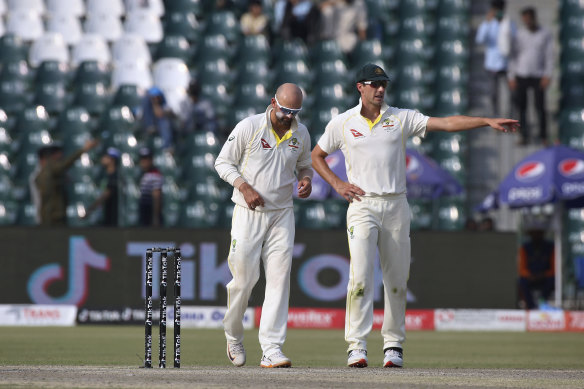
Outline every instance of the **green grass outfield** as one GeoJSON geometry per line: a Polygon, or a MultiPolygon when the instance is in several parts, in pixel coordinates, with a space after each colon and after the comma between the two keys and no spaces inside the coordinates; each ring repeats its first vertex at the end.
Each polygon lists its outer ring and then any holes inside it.
{"type": "MultiPolygon", "coordinates": [[[[499,332],[425,332],[409,331],[405,350],[405,367],[427,369],[505,369],[584,370],[584,333],[521,333],[499,332]]],[[[143,364],[144,348],[144,328],[140,326],[78,326],[74,327],[2,327],[0,334],[0,366],[38,365],[97,366],[139,366],[143,364]]],[[[343,338],[343,332],[338,330],[290,330],[283,350],[292,359],[294,367],[325,368],[346,366],[346,345],[343,338]]],[[[182,329],[182,367],[213,366],[230,366],[225,354],[225,340],[222,330],[182,329]]],[[[249,366],[258,365],[261,355],[257,337],[257,330],[246,331],[244,343],[247,351],[249,366]]],[[[369,338],[369,366],[380,366],[382,362],[381,337],[378,331],[373,331],[369,338]]],[[[153,365],[158,362],[158,334],[155,326],[153,348],[153,365]]],[[[168,362],[172,365],[172,329],[168,330],[168,362]]]]}

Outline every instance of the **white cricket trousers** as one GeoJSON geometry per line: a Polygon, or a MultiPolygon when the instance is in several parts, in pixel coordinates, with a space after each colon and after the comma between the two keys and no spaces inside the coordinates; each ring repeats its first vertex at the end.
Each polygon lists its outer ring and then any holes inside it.
{"type": "Polygon", "coordinates": [[[229,343],[242,343],[244,338],[243,319],[253,287],[260,277],[260,257],[263,262],[266,281],[265,294],[259,330],[259,340],[264,355],[269,355],[282,347],[286,337],[290,287],[290,276],[295,229],[293,208],[262,212],[252,211],[245,207],[235,205],[232,221],[230,253],[227,260],[233,278],[227,285],[227,310],[223,321],[226,338],[229,343]]]}
{"type": "Polygon", "coordinates": [[[347,227],[350,255],[350,274],[347,295],[345,326],[345,338],[349,345],[348,351],[356,349],[367,349],[366,339],[372,328],[373,323],[374,273],[374,264],[378,248],[384,287],[384,318],[381,332],[384,342],[383,349],[390,347],[401,347],[405,339],[405,316],[407,289],[407,281],[409,277],[410,259],[410,223],[411,215],[405,194],[383,196],[361,197],[361,202],[355,200],[351,203],[347,212],[347,227]]]}

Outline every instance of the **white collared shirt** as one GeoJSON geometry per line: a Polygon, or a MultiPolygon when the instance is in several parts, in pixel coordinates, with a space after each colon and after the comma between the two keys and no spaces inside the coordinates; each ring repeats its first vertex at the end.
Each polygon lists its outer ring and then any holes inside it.
{"type": "MultiPolygon", "coordinates": [[[[239,122],[230,134],[215,162],[215,168],[222,179],[232,185],[237,178],[241,177],[261,195],[266,205],[255,209],[259,211],[280,209],[292,207],[293,187],[296,181],[295,173],[311,168],[311,149],[310,138],[307,128],[294,118],[289,131],[280,139],[272,127],[270,118],[271,106],[263,113],[254,115],[239,122]]],[[[242,194],[238,189],[234,189],[232,199],[235,204],[248,207],[242,194]]]]}
{"type": "Polygon", "coordinates": [[[411,136],[425,136],[427,122],[429,117],[413,110],[390,107],[384,104],[377,120],[373,123],[360,114],[362,105],[361,100],[358,105],[333,118],[328,124],[318,144],[323,151],[329,154],[340,148],[344,155],[348,181],[364,190],[367,195],[381,195],[406,193],[406,139],[411,136]]]}

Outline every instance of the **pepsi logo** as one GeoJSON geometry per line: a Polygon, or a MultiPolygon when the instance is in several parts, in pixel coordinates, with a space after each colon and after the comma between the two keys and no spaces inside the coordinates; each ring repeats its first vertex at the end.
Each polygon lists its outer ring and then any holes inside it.
{"type": "Polygon", "coordinates": [[[325,160],[327,163],[329,167],[333,167],[337,165],[340,161],[340,158],[338,154],[331,154],[326,157],[325,160]]]}
{"type": "Polygon", "coordinates": [[[542,162],[536,161],[530,161],[522,164],[516,169],[515,174],[516,179],[520,181],[528,181],[536,179],[540,177],[545,171],[545,166],[542,162]]]}
{"type": "Polygon", "coordinates": [[[558,169],[561,174],[566,177],[572,177],[578,175],[584,174],[584,161],[579,159],[564,159],[558,164],[558,169]]]}
{"type": "Polygon", "coordinates": [[[422,169],[422,166],[418,158],[415,157],[410,155],[406,155],[406,173],[407,175],[416,174],[420,174],[422,169]]]}

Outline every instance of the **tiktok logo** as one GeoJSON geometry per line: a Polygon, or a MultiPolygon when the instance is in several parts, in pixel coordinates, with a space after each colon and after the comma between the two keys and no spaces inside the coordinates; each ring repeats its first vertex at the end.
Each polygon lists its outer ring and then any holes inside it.
{"type": "Polygon", "coordinates": [[[82,306],[87,296],[88,288],[88,278],[89,268],[93,268],[105,271],[110,271],[110,260],[104,255],[98,254],[89,245],[86,239],[82,236],[71,236],[69,243],[69,257],[68,290],[62,297],[53,297],[48,294],[48,289],[51,284],[64,279],[64,268],[58,264],[54,263],[43,266],[37,269],[30,277],[27,287],[28,293],[33,303],[38,304],[69,304],[78,306],[82,306]]]}

